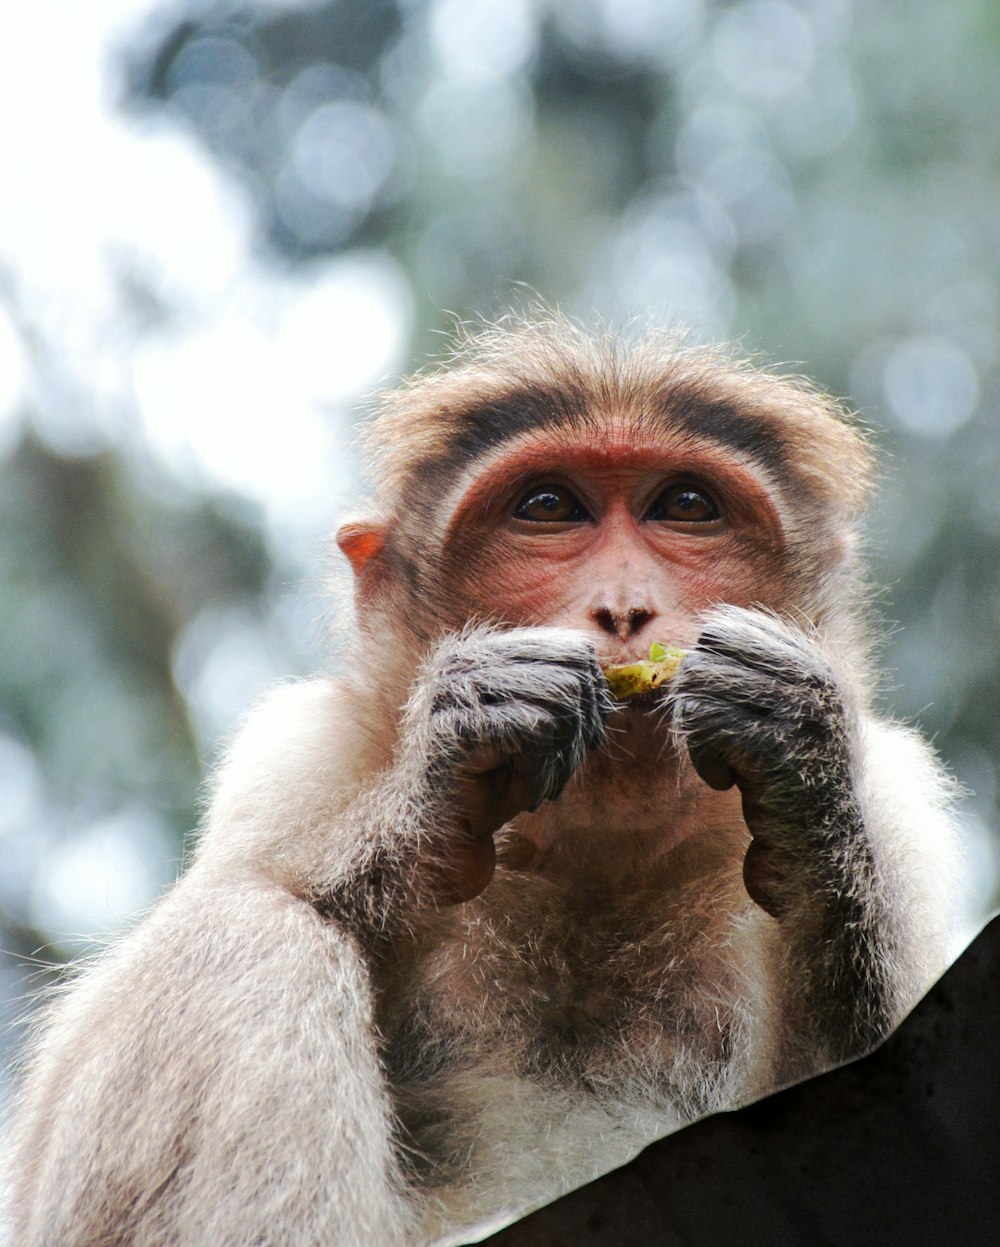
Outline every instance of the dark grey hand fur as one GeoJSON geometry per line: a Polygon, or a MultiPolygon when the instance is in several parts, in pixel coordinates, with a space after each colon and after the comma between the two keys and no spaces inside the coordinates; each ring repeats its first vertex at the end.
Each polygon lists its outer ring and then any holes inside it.
{"type": "Polygon", "coordinates": [[[382,933],[408,918],[412,908],[433,904],[451,853],[463,843],[481,842],[516,815],[558,797],[588,751],[603,742],[605,722],[613,705],[592,644],[578,632],[553,628],[523,628],[500,633],[479,627],[445,639],[437,646],[418,681],[402,723],[400,759],[389,775],[380,778],[362,801],[363,816],[353,868],[340,873],[315,900],[325,911],[338,913],[363,936],[366,930],[382,933]]]}
{"type": "Polygon", "coordinates": [[[811,1018],[810,1028],[836,1061],[866,1048],[883,1036],[899,1010],[882,969],[892,961],[894,926],[874,877],[876,868],[865,822],[864,794],[859,791],[861,714],[826,653],[808,634],[761,612],[729,607],[713,612],[671,689],[675,727],[686,741],[695,770],[714,788],[740,787],[745,820],[753,838],[745,860],[744,877],[750,896],[773,916],[801,934],[803,944],[790,947],[790,957],[801,964],[801,1010],[811,1018]]]}

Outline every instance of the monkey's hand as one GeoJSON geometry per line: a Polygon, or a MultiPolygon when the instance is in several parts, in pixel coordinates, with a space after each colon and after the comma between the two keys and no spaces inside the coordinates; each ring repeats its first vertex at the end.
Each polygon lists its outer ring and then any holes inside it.
{"type": "Polygon", "coordinates": [[[673,686],[674,718],[699,777],[718,791],[737,785],[752,840],[744,862],[744,881],[751,899],[778,919],[804,907],[818,912],[817,899],[845,893],[855,872],[851,858],[867,851],[856,783],[856,745],[858,714],[851,709],[850,697],[826,655],[809,635],[761,612],[726,606],[710,613],[695,649],[688,655],[673,686]]]}
{"type": "Polygon", "coordinates": [[[492,876],[495,860],[491,835],[516,815],[557,797],[588,751],[603,741],[605,721],[614,706],[593,647],[581,633],[555,628],[522,628],[505,632],[475,630],[448,639],[434,652],[411,700],[404,723],[404,767],[420,775],[428,806],[449,836],[441,875],[445,898],[463,900],[479,893],[492,876]]]}

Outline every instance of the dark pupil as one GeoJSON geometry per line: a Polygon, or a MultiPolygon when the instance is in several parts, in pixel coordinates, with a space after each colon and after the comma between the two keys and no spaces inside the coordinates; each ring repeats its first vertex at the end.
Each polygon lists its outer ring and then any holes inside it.
{"type": "Polygon", "coordinates": [[[675,509],[686,515],[699,514],[707,508],[706,501],[703,496],[693,491],[685,491],[676,496],[674,503],[675,509]]]}
{"type": "Polygon", "coordinates": [[[529,505],[549,513],[554,512],[560,509],[562,504],[562,500],[558,495],[550,493],[545,493],[536,496],[529,505]]]}

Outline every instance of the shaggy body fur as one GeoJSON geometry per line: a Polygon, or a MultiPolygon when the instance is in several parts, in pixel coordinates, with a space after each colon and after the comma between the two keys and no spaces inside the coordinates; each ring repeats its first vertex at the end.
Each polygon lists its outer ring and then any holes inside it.
{"type": "Polygon", "coordinates": [[[385,514],[346,525],[340,539],[356,570],[359,637],[346,677],[278,689],[243,728],[217,778],[203,839],[188,873],[139,928],[78,977],[49,1011],[30,1056],[8,1149],[16,1247],[381,1247],[430,1241],[491,1214],[539,1203],[623,1160],[649,1140],[703,1113],[736,1105],[872,1046],[944,968],[953,837],[948,783],[922,741],[871,711],[854,524],[869,461],[862,438],[828,398],[717,356],[656,342],[633,356],[559,326],[491,335],[456,365],[389,398],[371,436],[385,514]],[[699,569],[697,614],[675,612],[666,640],[694,646],[668,696],[640,709],[613,710],[599,667],[600,634],[637,632],[639,611],[609,600],[583,629],[557,576],[547,618],[476,587],[491,558],[469,568],[470,553],[489,546],[497,488],[475,489],[522,447],[619,444],[666,439],[751,483],[718,547],[743,580],[730,599],[699,569]]]}

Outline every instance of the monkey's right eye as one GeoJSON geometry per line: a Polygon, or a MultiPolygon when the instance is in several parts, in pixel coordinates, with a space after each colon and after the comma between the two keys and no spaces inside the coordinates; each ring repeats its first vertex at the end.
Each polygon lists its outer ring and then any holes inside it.
{"type": "Polygon", "coordinates": [[[532,489],[521,498],[514,510],[515,517],[523,520],[552,523],[581,522],[589,520],[591,516],[572,492],[564,487],[556,485],[545,485],[532,489]]]}

